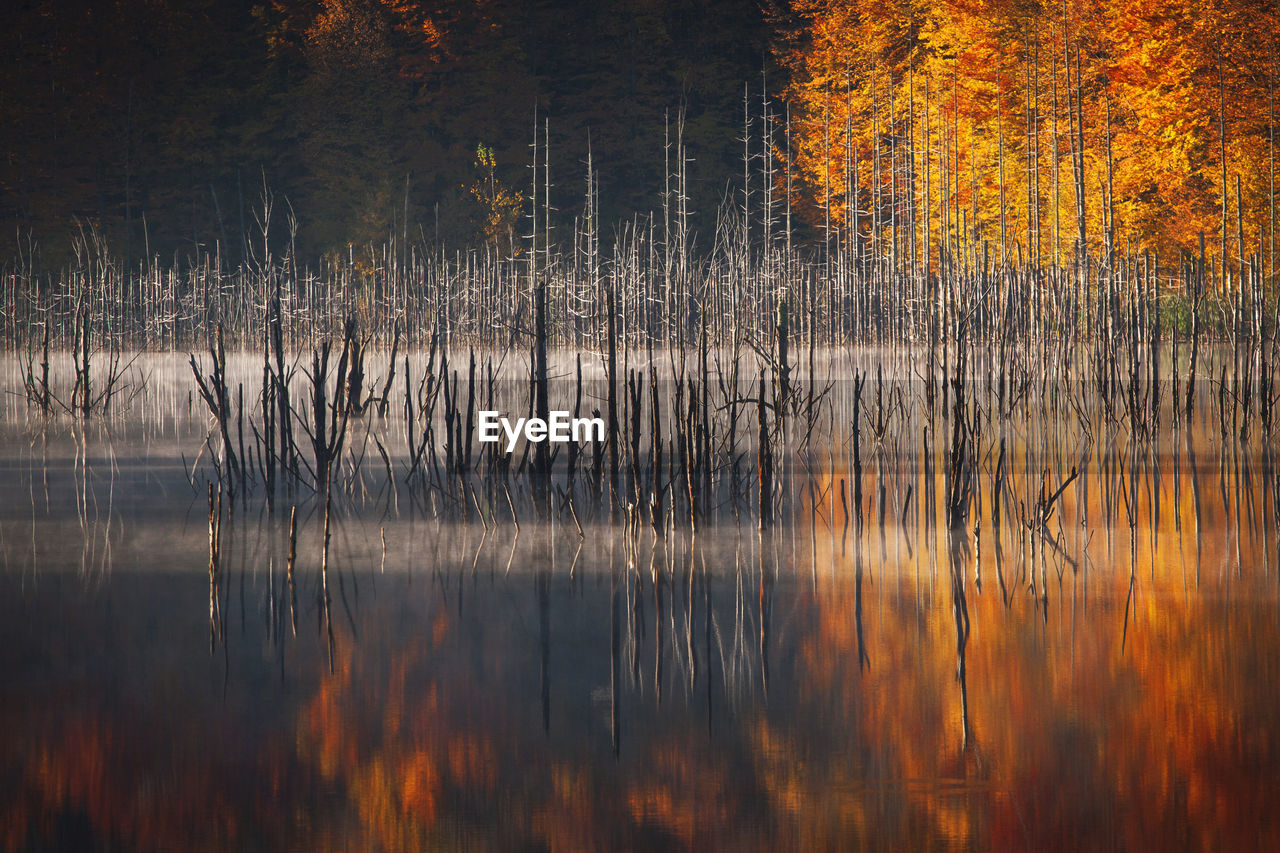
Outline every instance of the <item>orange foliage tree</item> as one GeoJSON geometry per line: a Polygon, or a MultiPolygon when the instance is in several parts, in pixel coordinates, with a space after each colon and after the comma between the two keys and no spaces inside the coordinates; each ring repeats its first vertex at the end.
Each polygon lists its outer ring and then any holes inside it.
{"type": "Polygon", "coordinates": [[[1059,4],[1025,0],[897,0],[873,7],[847,0],[801,0],[777,50],[791,77],[785,95],[791,109],[794,198],[835,247],[856,256],[936,267],[940,252],[986,243],[997,260],[1070,261],[1081,239],[1094,258],[1128,249],[1190,250],[1202,231],[1231,266],[1263,247],[1263,258],[1274,254],[1274,90],[1278,12],[1269,0],[1226,0],[1205,4],[1182,0],[1068,0],[1059,4]]]}

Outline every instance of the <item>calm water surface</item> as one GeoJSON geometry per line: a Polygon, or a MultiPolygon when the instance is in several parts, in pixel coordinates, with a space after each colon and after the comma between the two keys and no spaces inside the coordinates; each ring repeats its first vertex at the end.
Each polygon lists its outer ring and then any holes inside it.
{"type": "Polygon", "coordinates": [[[366,496],[334,513],[327,620],[319,570],[321,509],[301,505],[294,587],[286,579],[288,509],[270,517],[255,501],[227,509],[218,582],[210,592],[206,495],[185,473],[205,432],[198,412],[187,416],[184,383],[157,379],[152,401],[102,423],[34,422],[11,400],[0,439],[0,846],[16,850],[744,849],[1280,850],[1280,606],[1273,472],[1259,453],[1223,454],[1207,429],[1194,465],[1183,454],[1108,498],[1098,477],[1063,494],[1062,554],[1029,550],[1013,522],[955,545],[910,506],[899,484],[921,474],[897,461],[867,468],[867,495],[889,482],[887,522],[845,531],[826,489],[848,475],[837,452],[795,470],[816,485],[785,525],[764,538],[748,524],[630,543],[603,523],[587,523],[584,540],[569,519],[486,530],[366,496]],[[1126,493],[1140,497],[1134,510],[1106,508],[1126,493]],[[968,613],[968,639],[957,630],[959,608],[968,613]]]}

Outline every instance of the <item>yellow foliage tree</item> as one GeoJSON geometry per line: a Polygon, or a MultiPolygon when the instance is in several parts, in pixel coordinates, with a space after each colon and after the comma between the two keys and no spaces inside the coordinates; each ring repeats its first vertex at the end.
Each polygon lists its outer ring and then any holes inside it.
{"type": "Polygon", "coordinates": [[[1031,0],[898,0],[872,10],[852,0],[809,0],[796,6],[798,24],[779,56],[791,72],[793,190],[811,220],[848,251],[901,259],[914,245],[913,263],[984,242],[1006,260],[1016,253],[1044,264],[1071,259],[1081,234],[1093,258],[1125,247],[1171,251],[1193,248],[1202,231],[1232,265],[1271,236],[1273,225],[1272,133],[1278,9],[1268,0],[1222,0],[1208,5],[1186,0],[1071,0],[1055,5],[1031,0]],[[1236,236],[1235,176],[1240,178],[1244,246],[1236,236]]]}

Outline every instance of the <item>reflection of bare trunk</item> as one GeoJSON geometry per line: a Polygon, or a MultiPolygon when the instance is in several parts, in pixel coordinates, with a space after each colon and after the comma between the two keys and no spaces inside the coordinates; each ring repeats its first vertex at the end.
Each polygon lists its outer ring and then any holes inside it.
{"type": "Polygon", "coordinates": [[[841,549],[840,556],[844,557],[846,549],[847,534],[849,525],[849,513],[845,479],[840,477],[839,484],[839,497],[841,505],[842,513],[841,549]]]}
{"type": "Polygon", "coordinates": [[[296,505],[291,508],[289,530],[289,545],[286,574],[289,591],[289,606],[291,627],[293,635],[297,635],[296,593],[294,569],[296,560],[296,505]]]}
{"type": "Polygon", "coordinates": [[[1188,418],[1185,436],[1187,455],[1187,469],[1191,482],[1195,523],[1194,530],[1196,549],[1196,581],[1199,586],[1202,552],[1201,519],[1201,507],[1200,492],[1198,482],[1198,465],[1192,435],[1192,424],[1188,418]]]}
{"type": "Polygon", "coordinates": [[[1131,572],[1125,604],[1124,619],[1122,633],[1122,638],[1121,651],[1123,654],[1127,641],[1127,631],[1129,616],[1131,609],[1133,596],[1135,585],[1135,578],[1131,572]]]}
{"type": "Polygon", "coordinates": [[[765,530],[761,538],[759,564],[759,650],[761,666],[761,683],[767,700],[769,681],[768,648],[772,597],[772,580],[766,557],[772,546],[772,534],[765,530]]]}
{"type": "Polygon", "coordinates": [[[542,567],[537,573],[535,581],[538,599],[539,615],[540,672],[541,706],[544,732],[549,733],[550,725],[550,675],[549,671],[550,655],[550,556],[548,553],[536,562],[542,567]]]}
{"type": "Polygon", "coordinates": [[[1159,532],[1161,523],[1161,501],[1160,496],[1162,491],[1160,459],[1160,451],[1153,446],[1150,450],[1150,457],[1152,466],[1148,489],[1148,497],[1151,507],[1150,544],[1152,568],[1153,572],[1157,549],[1159,532]]]}
{"type": "Polygon", "coordinates": [[[211,482],[208,487],[209,560],[208,568],[209,576],[209,596],[210,653],[212,654],[217,638],[220,634],[221,612],[217,595],[221,550],[221,524],[222,510],[221,489],[218,490],[216,502],[214,488],[211,482]]]}
{"type": "MultiPolygon", "coordinates": [[[[762,532],[770,525],[772,518],[773,460],[770,444],[766,408],[766,388],[763,368],[759,373],[757,409],[758,437],[759,518],[759,525],[762,532]]],[[[775,418],[780,416],[775,412],[775,418]]]]}
{"type": "Polygon", "coordinates": [[[644,635],[644,607],[640,575],[634,566],[629,566],[628,576],[632,583],[630,591],[629,654],[629,660],[631,668],[631,683],[633,687],[638,687],[640,683],[640,645],[644,635]]]}
{"type": "Polygon", "coordinates": [[[622,601],[622,594],[617,571],[612,571],[610,619],[611,730],[613,751],[616,759],[619,755],[622,735],[620,706],[621,692],[621,658],[620,625],[622,601]]]}
{"type": "Polygon", "coordinates": [[[713,729],[713,682],[712,629],[713,621],[711,597],[711,574],[704,572],[703,579],[704,609],[704,650],[706,661],[706,694],[707,734],[710,739],[713,729]]]}
{"type": "Polygon", "coordinates": [[[691,696],[694,689],[698,672],[693,633],[696,610],[694,596],[695,561],[696,549],[691,547],[689,555],[690,559],[685,585],[685,651],[688,664],[688,688],[691,696]]]}
{"type": "Polygon", "coordinates": [[[660,706],[662,701],[663,673],[663,622],[665,609],[664,596],[664,587],[662,566],[658,562],[658,548],[651,549],[651,573],[654,585],[655,604],[654,687],[657,702],[660,706]]]}
{"type": "Polygon", "coordinates": [[[331,600],[328,584],[328,563],[330,539],[331,494],[328,484],[328,479],[326,474],[325,509],[323,528],[323,536],[321,573],[323,617],[327,640],[328,659],[330,673],[334,673],[334,638],[331,617],[331,600]]]}
{"type": "Polygon", "coordinates": [[[1266,477],[1270,484],[1272,511],[1272,520],[1276,551],[1277,569],[1280,570],[1280,477],[1276,477],[1275,464],[1275,449],[1269,444],[1264,452],[1266,477]]]}
{"type": "Polygon", "coordinates": [[[870,668],[870,659],[865,647],[863,625],[863,565],[861,535],[861,525],[859,523],[854,545],[855,561],[855,622],[858,651],[859,667],[864,667],[870,668]]]}
{"type": "Polygon", "coordinates": [[[1001,590],[1002,602],[1007,606],[1009,601],[1006,584],[1003,575],[1003,564],[1002,531],[1001,527],[1003,492],[1004,487],[1006,456],[1005,437],[1002,435],[991,502],[993,544],[998,584],[1001,590]]]}
{"type": "Polygon", "coordinates": [[[963,551],[967,549],[963,532],[954,530],[948,533],[953,607],[953,614],[955,619],[957,642],[957,679],[960,685],[962,736],[962,748],[967,749],[970,742],[970,729],[967,697],[966,650],[970,626],[964,582],[964,568],[966,561],[963,551]]]}
{"type": "Polygon", "coordinates": [[[1010,601],[1003,573],[1003,561],[1004,557],[1001,539],[998,527],[994,533],[994,552],[997,576],[997,579],[1001,590],[1002,602],[1007,607],[1010,601]]]}

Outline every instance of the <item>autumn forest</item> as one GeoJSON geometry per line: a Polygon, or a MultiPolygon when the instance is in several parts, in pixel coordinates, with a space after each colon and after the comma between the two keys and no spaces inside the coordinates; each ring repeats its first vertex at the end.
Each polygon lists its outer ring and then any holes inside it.
{"type": "Polygon", "coordinates": [[[846,2],[842,0],[709,0],[542,3],[373,1],[35,3],[6,6],[1,23],[9,59],[0,70],[0,227],[12,254],[38,245],[44,262],[57,266],[78,227],[98,227],[120,256],[187,255],[219,245],[229,262],[240,261],[264,184],[289,205],[297,250],[309,258],[398,237],[429,247],[465,248],[496,241],[515,254],[525,248],[535,157],[547,166],[553,218],[565,232],[584,209],[589,159],[596,176],[597,215],[607,226],[661,209],[678,122],[687,165],[683,191],[706,248],[726,205],[757,211],[755,238],[782,236],[866,255],[889,250],[934,264],[947,233],[989,242],[1001,256],[1067,260],[1081,242],[1098,255],[1110,249],[1192,250],[1203,231],[1212,254],[1236,258],[1262,252],[1274,269],[1274,136],[1277,11],[1265,0],[1126,2],[846,2]]]}
{"type": "Polygon", "coordinates": [[[21,0],[0,5],[0,828],[0,850],[1280,850],[1280,325],[1276,193],[1280,10],[1274,0],[228,0],[21,0]]]}

